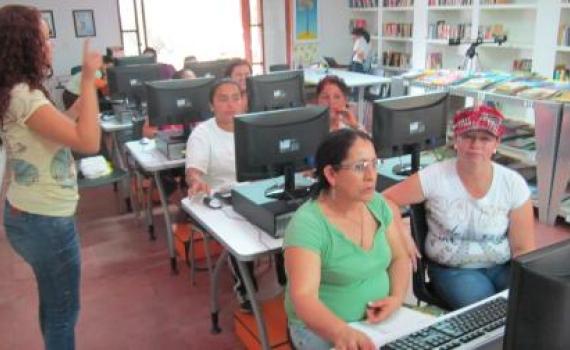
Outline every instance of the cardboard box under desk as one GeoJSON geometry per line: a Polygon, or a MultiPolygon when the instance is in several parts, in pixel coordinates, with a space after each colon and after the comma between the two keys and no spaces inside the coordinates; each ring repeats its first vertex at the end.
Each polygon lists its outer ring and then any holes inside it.
{"type": "MultiPolygon", "coordinates": [[[[190,256],[190,246],[191,230],[197,230],[191,224],[183,223],[178,223],[174,233],[175,249],[177,256],[183,259],[188,263],[190,256]]],[[[205,245],[202,234],[195,232],[193,245],[194,253],[194,259],[201,260],[206,258],[205,245]]],[[[209,238],[208,243],[209,251],[211,259],[212,258],[216,257],[222,252],[222,247],[214,238],[209,238]]]]}
{"type": "MultiPolygon", "coordinates": [[[[271,349],[286,350],[292,350],[287,335],[287,317],[284,308],[284,303],[283,294],[272,299],[261,302],[261,305],[271,349]]],[[[262,348],[255,318],[253,314],[247,314],[237,310],[234,314],[234,321],[235,333],[247,350],[257,350],[262,348]]]]}

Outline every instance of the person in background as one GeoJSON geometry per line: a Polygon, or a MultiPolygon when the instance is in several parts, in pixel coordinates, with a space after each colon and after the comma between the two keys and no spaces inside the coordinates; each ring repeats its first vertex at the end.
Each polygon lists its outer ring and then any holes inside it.
{"type": "Polygon", "coordinates": [[[189,64],[196,62],[198,62],[196,56],[192,55],[185,57],[183,63],[183,67],[186,67],[188,63],[189,64]]]}
{"type": "Polygon", "coordinates": [[[457,309],[488,297],[508,287],[510,272],[510,259],[534,249],[534,220],[529,188],[523,177],[514,171],[492,161],[492,157],[498,147],[503,130],[503,115],[494,107],[482,105],[458,111],[453,118],[453,128],[457,157],[433,164],[384,191],[385,196],[398,205],[403,206],[425,201],[428,232],[425,243],[425,253],[428,258],[428,274],[436,292],[451,308],[457,309]]]}
{"type": "Polygon", "coordinates": [[[349,69],[351,71],[365,73],[364,64],[368,58],[370,51],[370,35],[365,29],[358,27],[353,29],[352,33],[354,44],[353,43],[352,60],[349,69]]]}
{"type": "Polygon", "coordinates": [[[296,349],[374,349],[374,344],[363,332],[349,326],[349,322],[365,320],[370,323],[377,323],[386,319],[403,304],[410,278],[410,264],[399,232],[393,221],[393,212],[383,196],[375,192],[378,159],[370,136],[361,131],[352,129],[341,129],[331,133],[320,145],[315,156],[317,180],[312,199],[303,204],[295,213],[286,230],[284,238],[285,263],[288,280],[285,298],[285,307],[288,318],[291,337],[296,349]]]}
{"type": "Polygon", "coordinates": [[[183,68],[183,69],[180,70],[174,73],[174,74],[172,77],[172,79],[196,79],[196,75],[195,74],[192,70],[183,68]]]}
{"type": "MultiPolygon", "coordinates": [[[[238,83],[230,79],[222,79],[214,84],[210,93],[210,103],[213,111],[214,117],[198,125],[193,131],[188,140],[186,152],[186,180],[189,187],[188,192],[189,197],[195,196],[199,194],[210,195],[212,191],[226,190],[236,182],[234,131],[234,117],[241,112],[243,106],[241,89],[238,83]]],[[[234,287],[242,312],[252,312],[251,303],[248,299],[246,289],[234,258],[230,255],[230,264],[236,283],[234,287]]],[[[247,267],[255,287],[257,290],[257,284],[253,272],[253,262],[248,262],[247,267]]]]}
{"type": "MultiPolygon", "coordinates": [[[[65,86],[62,96],[64,107],[65,109],[69,109],[73,105],[80,95],[81,89],[82,73],[80,71],[71,76],[71,77],[65,86]]],[[[96,76],[95,85],[97,89],[99,100],[105,99],[103,98],[109,95],[107,83],[107,68],[111,66],[113,63],[112,57],[108,56],[103,56],[103,63],[101,68],[96,71],[96,76]]]]}
{"type": "Polygon", "coordinates": [[[78,196],[75,165],[70,149],[86,154],[98,152],[101,136],[98,117],[97,95],[95,85],[96,73],[102,63],[101,55],[91,50],[87,40],[84,44],[80,96],[65,114],[57,110],[51,102],[43,84],[52,72],[53,51],[48,28],[37,8],[15,5],[7,5],[0,8],[0,64],[0,114],[3,126],[0,131],[3,141],[7,147],[7,189],[3,220],[6,234],[11,246],[32,268],[37,282],[39,297],[39,320],[45,346],[47,350],[66,350],[75,348],[75,326],[78,318],[80,299],[80,250],[75,218],[78,196]]]}
{"type": "Polygon", "coordinates": [[[244,104],[242,112],[246,112],[248,110],[248,106],[247,87],[246,82],[248,77],[252,76],[252,68],[250,63],[246,60],[240,58],[236,58],[229,62],[224,75],[229,78],[237,82],[240,87],[240,90],[242,94],[242,100],[244,104]]]}
{"type": "Polygon", "coordinates": [[[316,89],[317,95],[317,103],[322,106],[325,106],[329,108],[330,123],[330,130],[333,131],[343,128],[364,129],[358,122],[357,118],[352,112],[349,107],[348,102],[349,89],[344,80],[334,75],[328,75],[319,81],[316,89]]]}
{"type": "MultiPolygon", "coordinates": [[[[160,66],[160,75],[161,79],[171,79],[177,70],[170,64],[156,62],[161,65],[160,66]]],[[[157,55],[157,51],[154,48],[150,47],[146,47],[143,52],[143,55],[151,56],[156,58],[157,59],[158,59],[157,55]]]]}

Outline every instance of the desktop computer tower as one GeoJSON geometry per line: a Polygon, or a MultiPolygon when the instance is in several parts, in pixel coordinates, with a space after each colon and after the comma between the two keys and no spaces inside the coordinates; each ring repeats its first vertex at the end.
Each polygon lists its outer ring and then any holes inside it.
{"type": "Polygon", "coordinates": [[[273,179],[254,182],[237,186],[232,191],[232,204],[235,211],[260,228],[275,238],[283,237],[287,224],[299,206],[303,204],[308,197],[299,199],[285,200],[281,200],[265,197],[265,191],[277,182],[273,179]]]}
{"type": "Polygon", "coordinates": [[[177,160],[185,158],[186,144],[186,140],[182,137],[180,132],[158,131],[156,139],[156,148],[162,153],[170,160],[177,160]]]}

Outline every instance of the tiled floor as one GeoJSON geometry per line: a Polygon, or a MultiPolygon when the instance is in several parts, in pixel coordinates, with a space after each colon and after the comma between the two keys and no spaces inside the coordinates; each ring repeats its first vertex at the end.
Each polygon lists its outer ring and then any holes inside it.
{"type": "MultiPolygon", "coordinates": [[[[206,345],[211,349],[239,349],[240,345],[234,335],[231,311],[238,307],[231,290],[232,282],[228,269],[224,269],[221,287],[220,299],[224,309],[220,316],[220,323],[224,331],[218,335],[211,335],[209,331],[209,283],[205,273],[197,273],[197,286],[190,285],[187,267],[179,263],[181,274],[171,275],[162,226],[161,215],[156,215],[157,241],[149,241],[144,225],[135,221],[132,215],[117,215],[116,202],[110,188],[85,191],[79,209],[79,223],[81,238],[83,266],[82,287],[82,307],[77,332],[78,349],[203,349],[206,345]]],[[[10,248],[2,229],[0,229],[0,349],[41,349],[42,344],[37,318],[37,296],[35,284],[31,270],[10,248]]],[[[537,240],[539,246],[570,237],[570,227],[565,224],[552,227],[537,224],[537,240]]]]}

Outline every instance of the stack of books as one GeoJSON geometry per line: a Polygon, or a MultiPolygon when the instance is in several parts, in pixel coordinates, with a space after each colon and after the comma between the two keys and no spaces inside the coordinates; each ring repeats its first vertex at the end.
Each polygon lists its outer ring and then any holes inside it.
{"type": "Polygon", "coordinates": [[[432,39],[441,39],[458,38],[465,39],[470,37],[471,27],[471,23],[447,24],[443,19],[434,23],[429,24],[428,29],[428,37],[432,39]]]}
{"type": "Polygon", "coordinates": [[[412,23],[385,23],[383,27],[383,36],[392,37],[396,37],[411,38],[412,34],[412,23]]]}
{"type": "Polygon", "coordinates": [[[383,0],[383,7],[406,7],[413,6],[414,1],[412,0],[383,0]]]}
{"type": "Polygon", "coordinates": [[[352,8],[377,8],[378,6],[379,1],[377,0],[349,0],[349,7],[352,8]]]}

